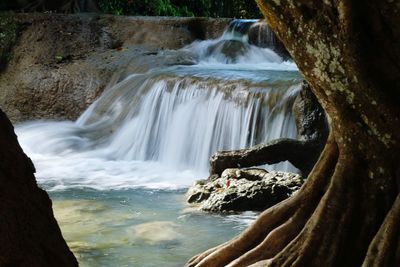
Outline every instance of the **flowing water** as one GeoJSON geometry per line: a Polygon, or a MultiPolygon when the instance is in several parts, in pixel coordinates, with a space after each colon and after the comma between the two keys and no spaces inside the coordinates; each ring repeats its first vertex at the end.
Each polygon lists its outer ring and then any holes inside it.
{"type": "MultiPolygon", "coordinates": [[[[300,87],[301,78],[294,64],[283,60],[269,48],[260,48],[249,44],[246,32],[254,21],[239,22],[235,21],[219,39],[196,42],[182,49],[182,53],[190,53],[196,61],[195,65],[154,69],[144,74],[133,74],[109,89],[83,113],[77,121],[49,121],[29,122],[17,126],[17,133],[22,147],[35,163],[39,184],[49,192],[53,201],[55,213],[65,238],[82,266],[180,266],[191,256],[209,247],[227,240],[242,230],[253,220],[256,214],[250,212],[233,215],[215,215],[202,213],[188,207],[185,203],[184,191],[193,181],[207,176],[208,159],[215,151],[244,148],[280,137],[296,138],[296,131],[291,109],[295,97],[300,87]]],[[[265,168],[296,171],[287,162],[265,168]]]]}

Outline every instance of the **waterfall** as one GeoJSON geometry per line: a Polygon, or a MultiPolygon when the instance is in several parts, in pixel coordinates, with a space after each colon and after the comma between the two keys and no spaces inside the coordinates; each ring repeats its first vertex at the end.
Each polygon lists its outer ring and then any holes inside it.
{"type": "Polygon", "coordinates": [[[275,49],[277,44],[277,40],[275,35],[268,25],[263,21],[249,19],[245,20],[241,19],[233,19],[230,23],[225,32],[223,36],[228,39],[232,39],[232,35],[244,41],[252,43],[263,48],[275,49]],[[249,35],[252,35],[253,40],[248,40],[250,39],[249,35]]]}
{"type": "MultiPolygon", "coordinates": [[[[138,186],[161,188],[166,184],[173,184],[177,186],[187,186],[193,178],[204,178],[208,171],[208,158],[217,151],[245,148],[281,137],[296,138],[296,130],[291,108],[300,86],[301,78],[293,63],[285,62],[270,49],[257,47],[248,43],[246,21],[243,25],[238,22],[231,24],[220,38],[214,40],[198,41],[182,49],[185,53],[190,52],[197,60],[197,64],[190,66],[177,66],[155,69],[143,74],[133,74],[106,91],[84,112],[76,122],[37,122],[22,124],[17,129],[21,143],[26,151],[33,159],[38,169],[38,176],[45,178],[56,186],[87,186],[99,189],[138,186]]],[[[280,164],[274,168],[284,170],[293,170],[288,164],[280,164]]]]}
{"type": "MultiPolygon", "coordinates": [[[[222,35],[216,39],[201,41],[196,41],[184,48],[184,51],[192,53],[194,57],[198,59],[198,64],[214,64],[226,65],[239,64],[243,66],[251,66],[258,65],[258,68],[279,70],[284,69],[297,70],[293,64],[288,64],[278,53],[282,53],[285,49],[277,40],[275,35],[265,22],[261,22],[256,20],[241,20],[235,19],[229,25],[222,35]]],[[[224,66],[219,67],[224,68],[224,66]]]]}
{"type": "Polygon", "coordinates": [[[248,147],[269,140],[283,136],[290,137],[295,137],[295,130],[291,112],[291,104],[299,86],[295,84],[283,89],[263,89],[261,84],[238,81],[222,80],[206,78],[166,76],[162,73],[153,73],[144,77],[133,76],[106,93],[86,112],[82,115],[77,124],[84,129],[88,128],[96,132],[96,138],[103,139],[108,138],[107,147],[111,157],[117,160],[144,160],[159,161],[178,168],[193,168],[197,170],[206,170],[209,156],[219,150],[230,150],[248,147]],[[104,121],[99,125],[96,118],[109,118],[104,121]],[[138,81],[145,81],[138,86],[138,81]],[[99,131],[104,133],[99,137],[99,131]]]}

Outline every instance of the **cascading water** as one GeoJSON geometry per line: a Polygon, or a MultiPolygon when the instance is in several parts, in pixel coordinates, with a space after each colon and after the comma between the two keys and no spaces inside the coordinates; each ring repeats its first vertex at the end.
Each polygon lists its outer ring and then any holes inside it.
{"type": "Polygon", "coordinates": [[[293,70],[294,65],[284,61],[280,56],[274,52],[276,44],[276,40],[275,36],[267,26],[259,26],[257,20],[233,20],[221,37],[216,39],[203,41],[196,41],[182,50],[192,52],[197,59],[199,65],[220,65],[219,68],[225,68],[227,64],[241,65],[241,68],[258,68],[274,70],[293,70]],[[249,29],[255,26],[258,28],[257,38],[263,38],[259,40],[263,47],[256,46],[249,43],[249,29]]]}
{"type": "MultiPolygon", "coordinates": [[[[110,157],[116,160],[136,160],[161,162],[179,169],[186,168],[202,171],[207,171],[207,161],[211,154],[219,150],[229,150],[248,147],[258,143],[284,136],[292,137],[295,132],[294,124],[290,115],[290,106],[298,86],[285,84],[283,89],[276,88],[264,89],[265,84],[240,80],[223,80],[214,78],[184,77],[157,72],[143,75],[145,77],[132,76],[105,94],[78,120],[77,125],[83,130],[90,128],[89,133],[96,129],[96,138],[100,140],[108,139],[107,143],[101,147],[106,150],[110,157]],[[109,122],[103,120],[100,126],[96,118],[102,118],[105,114],[109,122]],[[139,80],[144,81],[140,85],[136,84],[139,80]]],[[[268,86],[274,86],[271,81],[268,86]]]]}
{"type": "MultiPolygon", "coordinates": [[[[143,74],[133,74],[109,89],[83,113],[76,122],[29,122],[17,126],[17,133],[24,150],[33,160],[36,166],[38,180],[40,184],[62,199],[68,198],[66,193],[92,199],[100,198],[90,189],[103,190],[103,197],[113,203],[116,192],[125,197],[124,202],[132,204],[132,196],[138,195],[149,198],[144,191],[125,191],[137,188],[172,189],[188,187],[196,178],[206,178],[208,170],[208,159],[216,151],[244,148],[281,137],[296,138],[296,130],[291,111],[292,104],[300,86],[301,78],[294,64],[285,61],[270,49],[257,47],[248,43],[247,31],[255,21],[234,21],[219,39],[195,42],[182,49],[182,53],[188,53],[198,62],[191,66],[175,66],[153,70],[143,74]]],[[[274,167],[283,170],[294,170],[284,163],[274,167]]]]}

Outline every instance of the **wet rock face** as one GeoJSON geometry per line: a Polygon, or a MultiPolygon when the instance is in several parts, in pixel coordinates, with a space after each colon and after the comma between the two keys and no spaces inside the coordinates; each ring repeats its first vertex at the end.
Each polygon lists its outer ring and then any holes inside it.
{"type": "Polygon", "coordinates": [[[249,43],[257,46],[265,48],[269,48],[273,50],[280,56],[285,60],[292,58],[288,52],[285,47],[268,25],[265,21],[258,21],[249,28],[248,33],[249,43]]]}
{"type": "Polygon", "coordinates": [[[60,230],[52,212],[52,204],[46,192],[38,187],[34,175],[35,170],[31,161],[23,152],[17,141],[12,125],[4,113],[0,109],[0,225],[0,266],[31,267],[78,266],[76,259],[69,249],[63,238],[60,230]]]}
{"type": "Polygon", "coordinates": [[[268,172],[262,169],[227,169],[222,173],[221,177],[213,176],[206,180],[202,180],[195,183],[189,190],[187,194],[189,203],[196,203],[200,205],[201,210],[214,212],[243,211],[251,210],[256,211],[262,211],[289,197],[299,189],[303,183],[303,179],[299,175],[290,173],[280,172],[268,172]]]}
{"type": "Polygon", "coordinates": [[[297,96],[293,105],[293,113],[295,118],[298,136],[298,139],[303,140],[312,140],[318,142],[323,146],[327,137],[329,133],[329,129],[328,124],[326,120],[325,112],[312,92],[308,84],[304,81],[302,85],[302,89],[297,96]]]}
{"type": "Polygon", "coordinates": [[[209,55],[214,54],[221,54],[225,56],[230,62],[236,62],[237,57],[242,56],[247,52],[249,48],[248,45],[247,45],[240,41],[234,40],[222,40],[214,45],[210,47],[209,46],[208,53],[209,55]]]}

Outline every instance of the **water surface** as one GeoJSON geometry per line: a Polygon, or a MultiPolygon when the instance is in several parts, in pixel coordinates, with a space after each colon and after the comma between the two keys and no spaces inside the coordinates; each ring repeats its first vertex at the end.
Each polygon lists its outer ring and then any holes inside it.
{"type": "MultiPolygon", "coordinates": [[[[197,179],[206,178],[208,173],[208,158],[217,151],[245,148],[281,137],[296,138],[296,129],[292,112],[293,102],[299,90],[302,79],[293,63],[285,61],[270,49],[250,45],[242,23],[255,23],[251,21],[233,23],[221,37],[214,40],[198,41],[182,49],[182,53],[191,53],[197,64],[190,66],[175,66],[152,70],[143,74],[134,73],[105,92],[75,121],[39,121],[22,123],[16,127],[18,138],[25,152],[32,158],[37,171],[36,175],[39,185],[48,191],[53,201],[54,212],[66,240],[82,266],[182,266],[191,256],[230,239],[244,229],[257,215],[251,212],[233,215],[218,215],[199,212],[185,203],[185,190],[197,179]],[[238,51],[230,51],[233,46],[238,51]]],[[[296,171],[289,163],[282,163],[267,168],[296,171]]]]}
{"type": "Polygon", "coordinates": [[[169,191],[161,190],[118,190],[102,191],[82,189],[83,190],[74,189],[50,193],[53,203],[54,212],[66,240],[80,263],[82,267],[113,266],[141,266],[145,267],[156,266],[181,266],[187,261],[189,257],[228,240],[242,230],[254,219],[256,214],[251,212],[235,215],[216,215],[199,212],[187,207],[184,197],[184,190],[169,191]]]}

